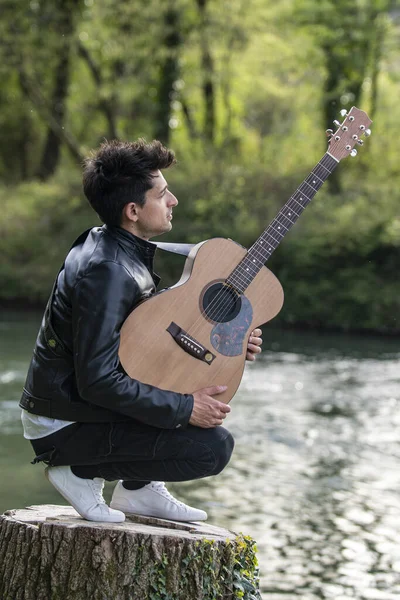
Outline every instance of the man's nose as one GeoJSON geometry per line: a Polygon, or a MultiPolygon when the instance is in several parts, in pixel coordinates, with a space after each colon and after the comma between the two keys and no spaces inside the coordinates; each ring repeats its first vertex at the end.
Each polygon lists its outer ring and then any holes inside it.
{"type": "Polygon", "coordinates": [[[170,192],[169,205],[170,206],[174,206],[178,205],[178,201],[176,197],[170,192]]]}

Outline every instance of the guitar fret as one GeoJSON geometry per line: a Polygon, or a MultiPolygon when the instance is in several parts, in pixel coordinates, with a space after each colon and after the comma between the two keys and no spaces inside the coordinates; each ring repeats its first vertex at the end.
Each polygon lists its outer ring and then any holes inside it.
{"type": "Polygon", "coordinates": [[[304,184],[309,186],[313,191],[314,193],[319,190],[316,190],[318,189],[313,188],[313,186],[306,181],[304,181],[302,185],[304,185],[304,184]]]}
{"type": "Polygon", "coordinates": [[[266,233],[267,236],[272,238],[276,243],[277,241],[277,244],[279,244],[281,240],[278,240],[272,236],[272,235],[268,230],[266,233]]]}
{"type": "MultiPolygon", "coordinates": [[[[312,189],[314,193],[313,196],[318,190],[318,188],[312,187],[314,186],[310,183],[306,181],[303,183],[308,186],[312,189]]],[[[316,180],[313,180],[313,184],[315,181],[316,180]]]]}
{"type": "Polygon", "coordinates": [[[260,256],[264,256],[265,253],[268,252],[267,247],[268,245],[271,249],[271,245],[268,242],[268,241],[263,239],[263,244],[261,246],[261,250],[258,249],[255,244],[250,248],[249,253],[254,247],[254,250],[256,253],[257,251],[260,256]],[[264,242],[267,242],[266,246],[264,243],[264,242]]]}
{"type": "MultiPolygon", "coordinates": [[[[282,226],[286,231],[290,230],[284,226],[282,222],[281,224],[278,220],[279,224],[278,228],[279,230],[282,226]]],[[[276,220],[277,222],[277,217],[273,220],[276,220]]]]}
{"type": "Polygon", "coordinates": [[[312,183],[315,184],[313,183],[317,184],[316,178],[317,179],[318,179],[321,184],[321,186],[324,182],[314,171],[313,172],[312,171],[308,177],[307,177],[305,181],[308,183],[308,180],[312,179],[312,183]]]}
{"type": "MultiPolygon", "coordinates": [[[[264,237],[266,235],[266,231],[264,231],[260,239],[262,239],[262,241],[260,241],[260,245],[264,244],[265,241],[269,247],[270,246],[270,242],[264,237]]],[[[265,249],[265,246],[262,247],[265,249]]],[[[271,250],[271,247],[268,249],[271,250]]]]}
{"type": "MultiPolygon", "coordinates": [[[[289,217],[280,212],[279,212],[276,218],[278,220],[279,218],[283,218],[284,219],[290,223],[289,228],[288,226],[287,230],[295,223],[289,217]]],[[[280,222],[282,221],[278,221],[282,224],[284,224],[280,222]]]]}
{"type": "Polygon", "coordinates": [[[243,263],[244,265],[248,265],[252,268],[256,267],[261,266],[265,263],[261,260],[256,258],[253,256],[245,255],[247,256],[243,259],[243,263]]]}
{"type": "Polygon", "coordinates": [[[235,281],[235,287],[239,284],[244,283],[246,287],[252,282],[252,277],[246,273],[242,272],[237,275],[235,275],[236,280],[239,274],[239,278],[238,281],[235,281]]]}
{"type": "Polygon", "coordinates": [[[304,211],[305,206],[304,206],[293,197],[290,199],[294,201],[300,206],[301,206],[301,207],[304,211]]]}
{"type": "MultiPolygon", "coordinates": [[[[286,217],[286,218],[290,219],[289,218],[290,215],[291,217],[291,213],[295,213],[294,214],[297,218],[299,217],[301,213],[297,213],[291,206],[290,209],[288,212],[289,216],[286,217]]],[[[282,210],[279,212],[283,214],[283,210],[287,208],[286,207],[285,205],[284,209],[280,209],[282,210]]],[[[290,201],[290,199],[287,204],[288,206],[290,201]]],[[[295,221],[292,221],[292,223],[293,225],[295,221]]]]}
{"type": "Polygon", "coordinates": [[[240,277],[241,276],[243,280],[244,278],[244,284],[245,282],[247,286],[250,284],[253,279],[253,277],[247,272],[242,270],[240,273],[240,277]]]}
{"type": "Polygon", "coordinates": [[[245,259],[244,259],[246,262],[246,264],[250,264],[250,266],[254,267],[254,265],[258,266],[258,264],[262,266],[263,263],[264,262],[259,259],[255,257],[253,256],[255,255],[246,255],[245,259]]]}
{"type": "MultiPolygon", "coordinates": [[[[256,247],[252,247],[249,251],[249,253],[251,252],[253,254],[258,254],[261,258],[263,260],[259,261],[263,263],[265,262],[264,256],[265,255],[258,251],[256,247]]],[[[259,258],[258,260],[260,260],[259,258]]]]}
{"type": "Polygon", "coordinates": [[[321,186],[324,182],[324,180],[319,177],[314,171],[313,174],[321,183],[321,186]]]}
{"type": "Polygon", "coordinates": [[[244,274],[246,275],[251,274],[250,271],[253,271],[253,275],[257,272],[259,271],[253,267],[250,263],[248,266],[244,267],[245,269],[244,274]]]}
{"type": "Polygon", "coordinates": [[[323,169],[324,167],[324,170],[328,172],[329,176],[331,173],[331,171],[326,167],[321,163],[323,162],[319,162],[318,165],[322,167],[323,169]]]}

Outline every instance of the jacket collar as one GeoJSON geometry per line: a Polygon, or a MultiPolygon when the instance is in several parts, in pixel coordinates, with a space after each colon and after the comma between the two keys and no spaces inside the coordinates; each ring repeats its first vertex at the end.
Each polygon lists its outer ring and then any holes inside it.
{"type": "Polygon", "coordinates": [[[142,239],[122,228],[103,225],[102,229],[108,233],[121,244],[129,255],[132,256],[139,251],[143,257],[152,259],[154,257],[157,247],[155,244],[142,239]]]}

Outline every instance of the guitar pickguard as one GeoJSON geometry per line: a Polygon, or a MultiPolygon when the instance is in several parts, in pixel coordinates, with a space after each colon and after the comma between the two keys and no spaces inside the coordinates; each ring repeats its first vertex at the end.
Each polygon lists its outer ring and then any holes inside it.
{"type": "Polygon", "coordinates": [[[243,343],[253,317],[253,310],[250,302],[243,294],[241,297],[241,308],[239,314],[231,321],[217,324],[212,330],[211,335],[211,344],[219,353],[225,356],[237,356],[241,354],[243,350],[243,343]]]}

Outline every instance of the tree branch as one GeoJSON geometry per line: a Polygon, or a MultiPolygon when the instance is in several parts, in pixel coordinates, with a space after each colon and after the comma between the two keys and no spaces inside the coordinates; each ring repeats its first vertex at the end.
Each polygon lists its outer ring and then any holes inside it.
{"type": "MultiPolygon", "coordinates": [[[[108,137],[112,139],[118,138],[114,107],[115,105],[115,96],[110,99],[100,98],[99,105],[105,116],[108,124],[108,137]]],[[[93,59],[88,50],[80,41],[78,44],[78,52],[82,59],[86,62],[94,80],[99,89],[103,86],[104,82],[102,74],[100,69],[93,59]]]]}
{"type": "Polygon", "coordinates": [[[37,110],[39,115],[42,119],[60,140],[66,145],[74,159],[76,160],[81,164],[84,159],[84,153],[78,141],[66,128],[60,125],[47,105],[47,103],[41,92],[39,87],[35,85],[35,82],[31,79],[20,65],[19,68],[19,77],[21,88],[25,94],[35,107],[37,110]]]}

